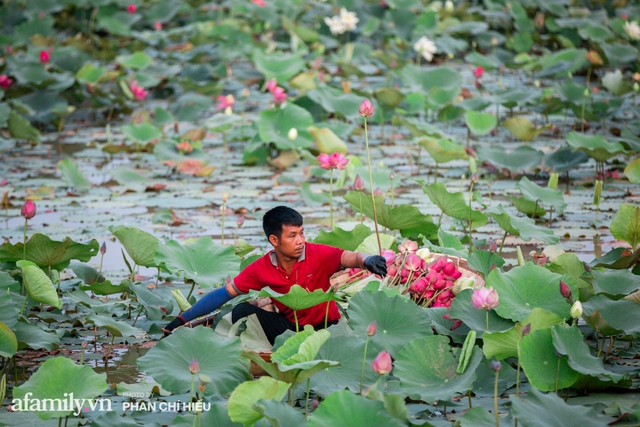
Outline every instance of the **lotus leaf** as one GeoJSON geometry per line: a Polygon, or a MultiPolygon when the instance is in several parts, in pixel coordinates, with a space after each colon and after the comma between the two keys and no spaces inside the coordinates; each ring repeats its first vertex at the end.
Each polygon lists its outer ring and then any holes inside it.
{"type": "Polygon", "coordinates": [[[348,150],[346,145],[330,128],[318,128],[314,126],[310,126],[308,129],[315,142],[318,149],[321,153],[327,153],[329,154],[337,152],[342,153],[347,153],[348,150]]]}
{"type": "Polygon", "coordinates": [[[111,295],[124,293],[129,291],[128,281],[123,282],[118,285],[113,285],[109,280],[105,280],[102,282],[97,282],[93,283],[89,286],[84,286],[80,285],[80,289],[83,291],[90,291],[97,295],[111,295]]]}
{"type": "Polygon", "coordinates": [[[129,287],[135,294],[139,304],[143,307],[147,315],[147,319],[153,321],[160,320],[165,314],[172,313],[174,307],[171,301],[168,301],[161,298],[148,289],[145,284],[135,284],[129,281],[129,287]]]}
{"type": "MultiPolygon", "coordinates": [[[[609,63],[613,66],[617,66],[637,60],[638,52],[633,46],[628,44],[614,43],[609,44],[604,42],[599,44],[603,51],[609,63]]],[[[617,92],[616,95],[620,95],[625,92],[617,92]]]]}
{"type": "Polygon", "coordinates": [[[468,257],[467,262],[468,260],[469,267],[482,275],[486,277],[493,268],[501,269],[505,262],[505,261],[498,253],[487,251],[474,250],[468,257]]]}
{"type": "Polygon", "coordinates": [[[252,407],[252,409],[260,414],[269,422],[271,426],[281,426],[302,427],[306,425],[306,420],[304,415],[300,412],[283,402],[278,402],[272,399],[267,400],[263,398],[257,401],[252,407]]]}
{"type": "MultiPolygon", "coordinates": [[[[493,332],[498,331],[506,331],[510,329],[514,326],[514,322],[506,318],[501,317],[495,310],[489,311],[489,327],[487,331],[486,311],[474,308],[471,302],[471,297],[474,290],[467,289],[460,292],[454,299],[451,308],[450,318],[459,319],[471,329],[475,330],[480,338],[485,331],[493,332]]],[[[500,297],[500,304],[502,304],[502,297],[499,293],[500,297]]]]}
{"type": "Polygon", "coordinates": [[[632,293],[640,288],[640,281],[637,275],[633,274],[628,270],[620,269],[622,270],[606,270],[602,271],[598,270],[593,270],[592,273],[594,277],[593,286],[594,293],[599,294],[605,294],[609,296],[613,296],[622,297],[632,293]]]}
{"type": "Polygon", "coordinates": [[[624,169],[624,173],[631,183],[640,183],[640,158],[637,158],[629,163],[624,169]]]}
{"type": "Polygon", "coordinates": [[[153,153],[157,160],[161,162],[172,161],[174,165],[179,163],[187,159],[195,159],[200,161],[204,164],[208,164],[210,160],[209,154],[201,148],[193,147],[193,151],[190,153],[184,153],[179,151],[176,146],[178,143],[173,139],[164,138],[153,147],[153,153]]]}
{"type": "Polygon", "coordinates": [[[216,132],[226,132],[230,130],[234,125],[238,124],[242,121],[242,117],[234,114],[217,113],[207,120],[206,125],[211,131],[216,132]]]}
{"type": "Polygon", "coordinates": [[[89,190],[92,186],[91,182],[86,178],[82,174],[79,169],[78,165],[72,159],[69,158],[62,160],[58,163],[58,167],[64,179],[70,186],[75,187],[79,191],[83,192],[89,190]]]}
{"type": "Polygon", "coordinates": [[[636,249],[640,240],[640,207],[622,203],[614,219],[611,224],[610,229],[613,236],[618,239],[623,240],[631,245],[633,250],[636,249]]]}
{"type": "Polygon", "coordinates": [[[428,95],[435,91],[445,91],[451,98],[449,101],[453,100],[458,93],[462,84],[462,76],[456,71],[446,66],[430,68],[422,68],[412,64],[408,64],[401,70],[401,77],[403,81],[407,86],[406,90],[409,92],[419,92],[428,95]]]}
{"type": "Polygon", "coordinates": [[[336,227],[330,231],[320,230],[317,236],[313,241],[315,243],[319,243],[340,248],[341,249],[353,251],[364,241],[364,239],[372,234],[370,228],[362,224],[358,224],[350,231],[346,231],[338,227],[336,227]]]}
{"type": "Polygon", "coordinates": [[[290,384],[267,377],[262,377],[257,381],[250,381],[240,384],[233,392],[229,398],[228,407],[229,416],[232,421],[241,423],[244,425],[253,425],[264,416],[253,409],[254,404],[263,399],[279,401],[283,399],[289,389],[290,384]]]}
{"type": "Polygon", "coordinates": [[[326,86],[308,92],[307,95],[310,99],[321,106],[327,113],[337,113],[348,119],[354,120],[359,117],[358,110],[363,98],[353,93],[344,93],[339,89],[326,86]]]}
{"type": "Polygon", "coordinates": [[[308,128],[314,124],[312,116],[307,110],[292,103],[287,103],[285,107],[274,110],[264,110],[260,112],[260,118],[258,122],[258,128],[259,136],[262,142],[267,143],[273,142],[279,150],[287,150],[294,147],[299,148],[309,148],[313,143],[313,139],[308,128]],[[295,141],[289,140],[288,135],[291,128],[296,128],[298,131],[298,136],[295,141]]]}
{"type": "Polygon", "coordinates": [[[497,123],[497,119],[493,114],[476,112],[472,110],[468,110],[465,115],[466,122],[469,129],[474,135],[479,136],[483,136],[488,134],[492,130],[496,127],[497,123]]]}
{"type": "Polygon", "coordinates": [[[488,222],[487,215],[477,210],[471,208],[467,205],[461,192],[449,193],[443,183],[435,183],[430,185],[421,180],[417,180],[422,186],[423,192],[428,195],[429,199],[441,209],[444,214],[454,218],[471,221],[471,227],[475,229],[482,226],[488,222]]]}
{"type": "Polygon", "coordinates": [[[467,155],[463,147],[452,141],[447,139],[424,137],[417,140],[417,143],[421,146],[425,148],[437,163],[446,163],[458,159],[466,159],[467,155]]]}
{"type": "MultiPolygon", "coordinates": [[[[478,397],[493,397],[494,391],[496,373],[491,366],[491,361],[489,357],[485,355],[486,357],[482,359],[475,372],[476,374],[476,379],[473,385],[473,394],[478,397]]],[[[499,373],[498,384],[498,396],[502,396],[507,390],[516,384],[517,375],[516,370],[507,363],[503,363],[499,373]]],[[[492,423],[495,427],[495,416],[492,423]]]]}
{"type": "Polygon", "coordinates": [[[18,344],[19,350],[26,348],[51,350],[55,347],[59,347],[60,343],[60,338],[53,332],[47,332],[37,325],[33,323],[29,323],[25,321],[19,321],[15,326],[14,330],[18,344]]]}
{"type": "Polygon", "coordinates": [[[0,320],[0,356],[4,358],[10,358],[17,352],[18,348],[18,344],[17,339],[13,331],[4,323],[0,320]]]}
{"type": "MultiPolygon", "coordinates": [[[[576,254],[570,253],[563,253],[556,258],[551,263],[546,265],[546,268],[555,273],[562,274],[567,274],[577,286],[579,290],[583,288],[592,292],[593,286],[583,279],[582,276],[586,271],[584,262],[578,258],[576,254]]],[[[574,299],[578,299],[577,294],[574,299]]]]}
{"type": "Polygon", "coordinates": [[[529,218],[515,217],[506,212],[501,203],[497,206],[491,207],[487,211],[498,224],[507,234],[519,237],[525,241],[529,241],[535,239],[542,241],[549,245],[557,243],[560,239],[558,236],[555,236],[553,230],[537,226],[534,220],[529,218]]]}
{"type": "Polygon", "coordinates": [[[540,134],[551,127],[551,125],[546,125],[538,129],[529,119],[521,117],[514,117],[502,122],[503,126],[509,130],[516,138],[526,142],[534,140],[540,134]]]}
{"type": "Polygon", "coordinates": [[[495,416],[487,411],[484,407],[479,407],[477,406],[472,408],[465,412],[463,417],[459,418],[460,427],[491,427],[495,426],[495,416]]]}
{"type": "Polygon", "coordinates": [[[383,425],[386,427],[400,427],[407,424],[395,418],[386,411],[383,403],[376,400],[371,400],[354,394],[347,390],[341,390],[333,393],[326,398],[308,419],[307,427],[337,427],[341,426],[358,427],[369,427],[375,425],[383,425]]]}
{"type": "Polygon", "coordinates": [[[575,132],[571,132],[566,137],[567,141],[576,151],[581,150],[598,162],[603,162],[616,155],[626,151],[620,142],[610,142],[600,135],[588,135],[575,132]]]}
{"type": "Polygon", "coordinates": [[[51,305],[58,308],[62,308],[62,302],[58,297],[56,290],[50,278],[46,275],[44,271],[33,262],[21,260],[16,263],[22,274],[23,278],[23,282],[27,290],[29,296],[36,301],[39,302],[51,305]]]}
{"type": "Polygon", "coordinates": [[[11,329],[13,329],[17,322],[20,315],[20,311],[18,306],[16,305],[9,292],[3,290],[0,294],[0,321],[11,329]]]}
{"type": "Polygon", "coordinates": [[[483,55],[474,50],[465,56],[465,61],[470,63],[476,66],[480,66],[487,70],[492,70],[496,69],[500,67],[500,61],[494,57],[483,55]]]}
{"type": "Polygon", "coordinates": [[[544,164],[556,172],[566,172],[576,168],[580,164],[587,162],[589,157],[584,151],[576,152],[567,147],[561,148],[556,151],[545,156],[544,160],[544,164]]]}
{"type": "Polygon", "coordinates": [[[117,181],[120,184],[126,186],[131,187],[138,190],[143,190],[147,186],[151,184],[151,179],[145,176],[140,174],[129,168],[123,166],[108,170],[113,179],[117,181]]]}
{"type": "Polygon", "coordinates": [[[489,162],[498,168],[505,168],[512,172],[517,172],[526,169],[534,168],[538,167],[544,154],[533,148],[526,146],[521,146],[510,152],[506,151],[504,147],[494,146],[484,147],[478,150],[478,156],[480,160],[489,162]]]}
{"type": "Polygon", "coordinates": [[[299,73],[304,67],[305,63],[300,54],[278,53],[267,54],[260,49],[253,49],[252,59],[255,66],[261,73],[265,75],[266,79],[275,78],[279,83],[283,83],[299,73]]]}
{"type": "Polygon", "coordinates": [[[583,316],[586,322],[592,327],[605,335],[614,335],[622,332],[634,336],[640,336],[640,311],[637,303],[623,299],[615,301],[610,299],[604,295],[596,295],[583,304],[583,316]]]}
{"type": "Polygon", "coordinates": [[[41,134],[35,127],[31,126],[30,122],[14,110],[12,108],[7,121],[7,127],[12,137],[25,140],[32,141],[36,143],[40,143],[41,134]]]}
{"type": "Polygon", "coordinates": [[[147,267],[156,266],[154,255],[158,246],[158,239],[150,234],[135,227],[116,226],[110,226],[109,231],[114,234],[123,246],[135,264],[147,267]]]}
{"type": "Polygon", "coordinates": [[[157,127],[150,123],[141,123],[139,124],[132,124],[126,125],[122,127],[122,133],[130,139],[130,140],[142,143],[147,143],[153,140],[158,139],[162,137],[162,132],[157,127]]]}
{"type": "Polygon", "coordinates": [[[562,214],[567,205],[564,199],[562,191],[546,187],[541,187],[531,181],[525,176],[523,176],[516,186],[520,189],[524,197],[531,201],[542,203],[552,206],[558,214],[562,214]]]}
{"type": "Polygon", "coordinates": [[[186,92],[170,104],[169,111],[174,114],[175,118],[182,121],[194,121],[202,114],[211,107],[213,102],[211,98],[194,92],[186,92]]]}
{"type": "Polygon", "coordinates": [[[359,252],[367,254],[375,254],[379,252],[381,246],[382,250],[383,250],[392,248],[396,243],[395,237],[387,234],[379,234],[377,237],[375,234],[371,234],[363,240],[363,242],[356,248],[355,252],[359,252]],[[380,240],[380,247],[378,246],[378,236],[380,240]]]}
{"type": "Polygon", "coordinates": [[[513,407],[513,415],[518,418],[523,427],[547,427],[551,425],[561,425],[564,427],[598,427],[602,425],[602,421],[598,419],[593,408],[589,408],[568,404],[561,398],[554,393],[550,393],[546,394],[532,387],[529,391],[526,399],[522,399],[514,395],[510,396],[511,403],[513,407]]]}
{"type": "Polygon", "coordinates": [[[103,327],[116,337],[126,337],[131,336],[137,338],[141,338],[145,336],[145,332],[138,328],[134,327],[123,321],[119,321],[111,316],[92,314],[87,317],[87,321],[92,323],[98,327],[103,327]]]}
{"type": "Polygon", "coordinates": [[[392,88],[379,88],[374,91],[374,94],[379,103],[386,109],[392,109],[396,108],[405,97],[399,90],[392,88]]]}
{"type": "Polygon", "coordinates": [[[331,292],[326,292],[321,289],[317,289],[311,293],[297,284],[290,287],[289,293],[281,294],[268,287],[262,289],[257,297],[269,297],[285,305],[293,310],[301,310],[315,306],[332,300],[333,296],[331,292]]]}
{"type": "MultiPolygon", "coordinates": [[[[103,393],[107,389],[106,374],[97,374],[88,366],[78,366],[70,359],[66,357],[55,357],[45,361],[26,383],[13,389],[13,396],[17,399],[23,399],[28,393],[32,393],[29,397],[31,401],[40,399],[59,399],[65,402],[68,394],[73,394],[74,399],[86,399],[91,400],[103,393]]],[[[35,411],[42,420],[48,420],[52,418],[60,418],[70,415],[80,408],[72,408],[66,411],[62,410],[58,411],[47,410],[35,411]]]]}

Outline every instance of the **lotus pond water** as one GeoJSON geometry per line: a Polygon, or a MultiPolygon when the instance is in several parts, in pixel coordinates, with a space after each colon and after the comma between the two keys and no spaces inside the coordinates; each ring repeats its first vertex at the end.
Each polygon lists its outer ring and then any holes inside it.
{"type": "Polygon", "coordinates": [[[640,424],[640,263],[640,128],[638,51],[640,6],[639,2],[508,1],[335,0],[331,1],[265,0],[78,0],[26,2],[7,0],[0,9],[0,191],[3,195],[0,210],[0,426],[138,425],[389,426],[631,426],[640,424]],[[390,275],[380,279],[354,269],[335,278],[339,291],[309,293],[297,286],[284,296],[268,289],[232,301],[221,309],[209,327],[180,328],[164,339],[161,328],[210,290],[220,286],[269,249],[261,227],[262,214],[276,205],[290,205],[303,214],[308,239],[350,250],[386,255],[390,275]],[[231,326],[227,315],[237,301],[269,296],[297,310],[334,299],[343,307],[342,322],[323,330],[304,329],[283,335],[271,347],[254,317],[231,326]],[[68,402],[67,407],[46,408],[43,400],[68,402]]]}

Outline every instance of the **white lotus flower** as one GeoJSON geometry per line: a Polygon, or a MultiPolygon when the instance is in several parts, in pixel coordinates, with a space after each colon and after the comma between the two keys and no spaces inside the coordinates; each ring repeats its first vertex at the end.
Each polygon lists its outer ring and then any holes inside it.
{"type": "Polygon", "coordinates": [[[346,30],[344,24],[339,15],[335,15],[337,16],[335,16],[331,18],[324,17],[324,21],[329,28],[332,34],[334,35],[343,34],[346,30]]]}
{"type": "Polygon", "coordinates": [[[354,12],[348,12],[345,8],[341,8],[339,17],[345,29],[350,31],[356,29],[357,24],[359,20],[354,12]]]}
{"type": "Polygon", "coordinates": [[[431,62],[433,58],[433,54],[437,53],[437,48],[434,42],[423,35],[414,45],[414,50],[420,54],[424,57],[426,61],[431,62]]]}
{"type": "Polygon", "coordinates": [[[632,21],[628,22],[625,22],[624,27],[625,30],[631,39],[640,40],[640,27],[636,21],[632,21]]]}
{"type": "Polygon", "coordinates": [[[455,8],[453,3],[451,0],[447,0],[445,3],[444,7],[445,11],[449,12],[453,12],[455,8]]]}
{"type": "Polygon", "coordinates": [[[443,9],[443,3],[440,1],[434,1],[428,5],[428,8],[433,11],[437,12],[443,9]]]}

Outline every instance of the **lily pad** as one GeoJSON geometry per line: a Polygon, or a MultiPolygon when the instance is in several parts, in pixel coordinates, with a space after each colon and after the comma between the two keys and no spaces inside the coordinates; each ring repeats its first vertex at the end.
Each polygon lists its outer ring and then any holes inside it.
{"type": "Polygon", "coordinates": [[[630,244],[634,251],[640,240],[640,207],[622,203],[614,219],[611,224],[610,229],[613,236],[618,239],[623,240],[630,244]]]}
{"type": "Polygon", "coordinates": [[[87,317],[87,321],[92,323],[98,327],[102,327],[109,331],[113,335],[117,337],[130,337],[141,338],[145,336],[145,332],[138,328],[134,327],[123,321],[119,321],[111,316],[92,314],[87,317]]]}
{"type": "Polygon", "coordinates": [[[194,92],[187,92],[179,97],[169,105],[169,109],[171,113],[173,113],[176,119],[182,121],[194,121],[202,114],[211,107],[213,102],[211,98],[194,92]]]}
{"type": "Polygon", "coordinates": [[[571,132],[566,137],[568,143],[576,150],[581,150],[598,162],[603,162],[614,156],[626,152],[622,144],[618,142],[610,142],[600,135],[589,135],[576,132],[571,132]]]}
{"type": "Polygon", "coordinates": [[[240,259],[235,253],[234,247],[215,244],[209,236],[202,236],[196,242],[183,245],[176,241],[172,240],[163,245],[159,245],[155,254],[155,262],[173,273],[183,272],[186,277],[194,281],[203,287],[215,287],[223,282],[227,276],[234,276],[239,272],[240,264],[240,259]]]}
{"type": "MultiPolygon", "coordinates": [[[[28,392],[30,400],[55,399],[66,402],[68,394],[73,394],[73,398],[84,402],[84,399],[91,400],[103,393],[107,389],[106,374],[97,374],[88,366],[78,366],[70,359],[66,357],[55,357],[45,361],[26,383],[13,389],[13,395],[15,399],[24,399],[28,392]]],[[[80,409],[75,407],[68,410],[61,408],[54,408],[59,410],[44,410],[36,411],[38,416],[45,421],[54,418],[60,418],[70,415],[80,409]]]]}
{"type": "Polygon", "coordinates": [[[18,346],[19,350],[30,348],[35,350],[42,349],[51,351],[55,347],[60,347],[60,339],[55,332],[47,332],[37,325],[33,323],[29,323],[25,321],[19,321],[14,329],[15,335],[18,342],[18,346]]]}
{"type": "Polygon", "coordinates": [[[304,67],[305,63],[300,54],[296,53],[292,54],[288,53],[266,53],[261,49],[254,49],[252,56],[253,62],[257,70],[264,74],[267,79],[275,78],[279,83],[283,83],[299,73],[304,67]]]}
{"type": "Polygon", "coordinates": [[[116,226],[110,226],[109,231],[114,234],[123,246],[136,265],[148,267],[152,267],[157,265],[154,259],[154,256],[158,247],[158,239],[150,234],[135,227],[116,226]]]}
{"type": "Polygon", "coordinates": [[[318,149],[322,153],[327,153],[329,154],[337,152],[342,153],[347,153],[348,149],[345,143],[329,128],[318,128],[314,126],[310,126],[308,129],[314,140],[318,149]]]}
{"type": "Polygon", "coordinates": [[[265,143],[274,143],[278,149],[287,150],[294,147],[301,148],[306,148],[310,146],[314,143],[308,128],[314,124],[313,118],[307,110],[292,103],[287,103],[285,107],[273,110],[264,110],[260,112],[260,118],[257,125],[260,139],[265,143]],[[298,137],[293,142],[288,138],[288,134],[291,128],[298,128],[298,137]]]}
{"type": "Polygon", "coordinates": [[[583,316],[586,322],[595,329],[606,335],[616,334],[622,331],[630,335],[636,336],[640,336],[640,310],[637,309],[638,303],[623,299],[619,300],[613,300],[603,295],[596,295],[583,304],[583,316]],[[614,330],[606,330],[601,326],[608,326],[614,330]]]}
{"type": "Polygon", "coordinates": [[[565,147],[559,149],[556,151],[545,156],[544,160],[544,164],[556,172],[566,172],[576,168],[580,164],[587,162],[589,160],[589,156],[583,151],[576,152],[570,148],[565,147]]]}
{"type": "Polygon", "coordinates": [[[339,426],[360,427],[368,427],[378,425],[388,427],[401,427],[406,425],[406,423],[391,416],[386,410],[383,403],[377,400],[371,400],[357,395],[347,390],[341,390],[333,393],[323,400],[319,406],[308,420],[307,427],[335,427],[339,426]]]}
{"type": "Polygon", "coordinates": [[[474,346],[470,360],[464,373],[460,374],[456,372],[459,355],[457,349],[452,352],[448,337],[439,335],[424,337],[411,341],[397,355],[395,363],[394,373],[401,381],[400,386],[407,395],[419,395],[421,400],[432,402],[439,400],[447,400],[459,393],[463,393],[473,388],[473,383],[476,378],[475,371],[483,357],[479,347],[474,346]]]}
{"type": "Polygon", "coordinates": [[[132,54],[128,55],[120,55],[116,57],[115,61],[124,67],[129,68],[136,70],[142,70],[147,68],[153,63],[153,59],[146,53],[141,51],[137,51],[132,54]]]}
{"type": "Polygon", "coordinates": [[[209,396],[213,395],[224,396],[228,395],[241,383],[250,379],[249,370],[249,362],[241,356],[241,348],[238,338],[226,339],[219,336],[211,328],[197,327],[195,328],[179,328],[168,337],[162,340],[144,356],[138,360],[138,365],[145,373],[149,375],[165,389],[175,394],[185,393],[190,388],[192,381],[192,375],[189,370],[189,366],[193,360],[197,360],[200,369],[199,373],[209,376],[212,380],[205,388],[204,395],[209,396]]]}
{"type": "Polygon", "coordinates": [[[147,143],[153,140],[162,138],[162,132],[157,127],[150,123],[141,123],[139,124],[129,124],[122,127],[122,133],[126,136],[131,140],[143,143],[147,143]]]}

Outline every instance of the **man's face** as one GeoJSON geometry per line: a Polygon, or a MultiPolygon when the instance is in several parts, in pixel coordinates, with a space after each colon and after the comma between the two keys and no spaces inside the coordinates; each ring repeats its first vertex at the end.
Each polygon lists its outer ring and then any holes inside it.
{"type": "Polygon", "coordinates": [[[269,240],[273,245],[276,251],[287,257],[293,258],[297,258],[301,256],[303,252],[305,243],[304,229],[303,226],[299,226],[283,225],[281,236],[279,239],[275,235],[271,235],[269,240]]]}

